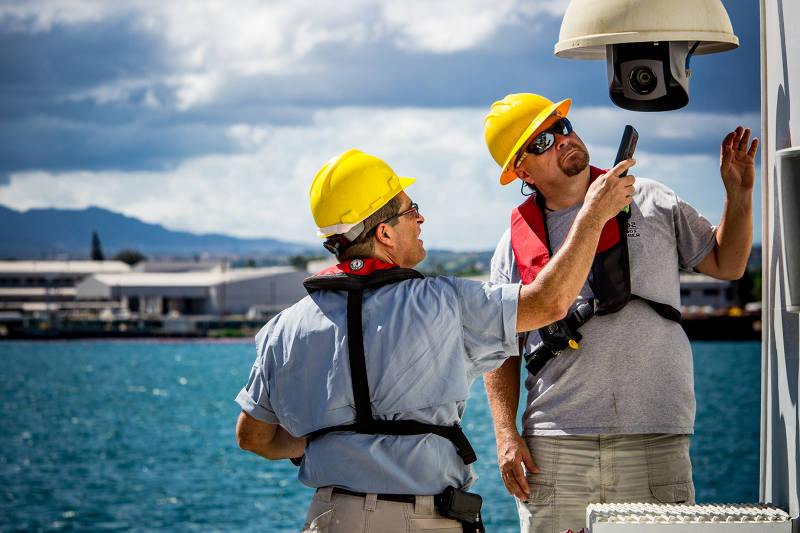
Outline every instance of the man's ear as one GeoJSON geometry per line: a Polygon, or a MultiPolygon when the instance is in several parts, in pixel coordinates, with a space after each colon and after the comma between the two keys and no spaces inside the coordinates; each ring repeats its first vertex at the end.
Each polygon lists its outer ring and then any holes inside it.
{"type": "Polygon", "coordinates": [[[376,228],[375,233],[375,238],[377,242],[385,246],[391,246],[393,243],[393,228],[388,224],[384,223],[380,223],[376,228]]]}
{"type": "Polygon", "coordinates": [[[514,169],[514,172],[518,178],[524,181],[528,182],[532,184],[532,177],[525,169],[520,166],[514,169]]]}

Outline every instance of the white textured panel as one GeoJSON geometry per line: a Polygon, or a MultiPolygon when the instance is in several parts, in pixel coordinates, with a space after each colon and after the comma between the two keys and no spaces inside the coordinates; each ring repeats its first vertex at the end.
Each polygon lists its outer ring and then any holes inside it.
{"type": "Polygon", "coordinates": [[[587,507],[587,526],[590,533],[633,533],[637,531],[648,533],[691,533],[701,531],[720,533],[787,533],[791,531],[791,523],[789,515],[784,511],[773,506],[757,505],[719,504],[695,505],[632,503],[628,504],[592,504],[587,507]]]}

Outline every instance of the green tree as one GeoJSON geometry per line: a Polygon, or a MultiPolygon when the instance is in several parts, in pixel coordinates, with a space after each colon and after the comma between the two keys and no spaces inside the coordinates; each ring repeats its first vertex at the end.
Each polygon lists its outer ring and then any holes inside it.
{"type": "Polygon", "coordinates": [[[90,256],[92,260],[100,261],[104,260],[104,256],[101,245],[99,237],[96,231],[93,231],[92,235],[91,246],[91,252],[90,256]]]}
{"type": "Polygon", "coordinates": [[[140,252],[136,250],[128,249],[123,249],[115,254],[112,259],[124,262],[132,266],[139,262],[143,261],[148,258],[140,252]]]}
{"type": "Polygon", "coordinates": [[[759,268],[753,272],[753,288],[751,294],[751,301],[758,302],[762,302],[762,270],[763,269],[759,268]]]}

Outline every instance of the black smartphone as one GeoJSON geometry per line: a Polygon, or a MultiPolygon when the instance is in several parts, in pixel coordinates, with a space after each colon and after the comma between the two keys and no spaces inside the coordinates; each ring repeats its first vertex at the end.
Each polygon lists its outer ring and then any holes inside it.
{"type": "MultiPolygon", "coordinates": [[[[615,160],[614,165],[633,156],[638,140],[639,135],[635,128],[630,125],[626,125],[623,134],[615,160]]],[[[630,215],[630,206],[626,206],[622,211],[630,215]]],[[[627,169],[620,174],[620,177],[627,175],[627,169]]]]}
{"type": "MultiPolygon", "coordinates": [[[[626,125],[623,134],[618,150],[614,164],[614,166],[624,160],[631,158],[635,150],[639,135],[635,128],[630,125],[626,125]]],[[[627,175],[627,170],[620,174],[620,177],[627,175]]]]}

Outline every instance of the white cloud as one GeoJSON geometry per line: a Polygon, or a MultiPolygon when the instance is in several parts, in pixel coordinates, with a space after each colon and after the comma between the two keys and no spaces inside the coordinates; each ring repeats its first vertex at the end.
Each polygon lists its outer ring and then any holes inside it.
{"type": "MultiPolygon", "coordinates": [[[[243,154],[206,156],[187,160],[174,169],[155,172],[27,172],[11,174],[9,184],[0,187],[2,203],[16,209],[39,207],[82,208],[93,204],[175,229],[199,232],[217,232],[246,237],[273,237],[302,242],[316,243],[314,224],[308,209],[308,187],[317,170],[332,156],[353,147],[382,158],[398,173],[419,180],[408,190],[426,218],[422,236],[428,248],[471,250],[492,249],[508,222],[510,209],[521,201],[517,182],[502,188],[498,182],[498,169],[485,146],[482,133],[484,108],[422,109],[337,108],[317,111],[307,126],[280,126],[252,124],[231,124],[225,133],[249,151],[243,154]]],[[[657,178],[717,222],[725,199],[718,172],[718,153],[681,155],[638,151],[634,175],[657,178]]],[[[575,108],[569,115],[582,125],[579,133],[588,142],[594,165],[607,166],[613,159],[626,112],[613,108],[575,108]]],[[[637,127],[642,135],[657,136],[650,123],[663,124],[667,131],[688,131],[697,136],[723,137],[728,124],[742,117],[718,115],[641,115],[637,127]]]]}
{"type": "Polygon", "coordinates": [[[395,42],[399,48],[420,51],[446,53],[468,49],[482,42],[508,20],[512,18],[515,6],[513,0],[499,0],[489,3],[481,0],[463,1],[449,1],[407,0],[402,2],[389,2],[382,4],[382,13],[388,28],[397,34],[395,42]]]}
{"type": "Polygon", "coordinates": [[[154,109],[160,107],[161,103],[152,90],[150,89],[146,91],[145,96],[143,101],[143,105],[148,108],[154,109]]]}
{"type": "Polygon", "coordinates": [[[152,89],[148,89],[158,80],[143,78],[136,79],[130,78],[124,78],[113,83],[101,85],[87,90],[74,93],[68,96],[66,100],[79,101],[89,99],[100,105],[107,104],[113,102],[127,101],[134,93],[145,90],[146,96],[144,105],[148,107],[154,107],[155,98],[152,89]]]}
{"type": "MultiPolygon", "coordinates": [[[[282,76],[316,71],[314,52],[333,45],[349,47],[382,46],[427,54],[453,53],[477,48],[487,43],[488,39],[515,27],[532,32],[529,23],[542,13],[557,17],[566,9],[567,0],[496,0],[490,3],[480,0],[416,0],[375,2],[371,0],[345,0],[334,2],[299,0],[268,2],[257,0],[183,2],[144,0],[131,0],[123,3],[100,0],[23,0],[0,4],[0,19],[12,20],[32,32],[46,32],[57,26],[125,19],[135,28],[163,43],[164,62],[173,70],[169,75],[120,80],[73,95],[73,99],[91,99],[100,104],[127,100],[132,91],[163,86],[172,87],[175,93],[175,107],[184,110],[210,102],[228,85],[262,74],[282,76]]],[[[153,100],[143,100],[141,105],[151,105],[153,100]]]]}
{"type": "Polygon", "coordinates": [[[400,2],[382,2],[383,18],[387,25],[396,35],[395,44],[399,48],[425,52],[448,53],[471,49],[482,44],[502,27],[514,28],[518,31],[531,31],[530,22],[536,22],[536,17],[543,13],[559,18],[565,12],[568,0],[535,1],[497,0],[490,2],[482,0],[407,0],[400,2]]]}
{"type": "Polygon", "coordinates": [[[258,147],[263,143],[269,133],[267,128],[245,124],[236,124],[229,127],[226,132],[229,137],[233,139],[244,148],[251,149],[258,147]]]}
{"type": "Polygon", "coordinates": [[[177,109],[184,111],[199,104],[207,103],[213,100],[221,84],[221,77],[218,72],[205,72],[196,74],[183,74],[176,76],[171,76],[168,81],[168,85],[175,87],[176,91],[177,109]]]}
{"type": "Polygon", "coordinates": [[[134,6],[116,2],[107,2],[103,0],[86,0],[80,1],[58,0],[11,0],[0,3],[0,19],[7,18],[16,20],[21,29],[36,33],[49,31],[56,25],[63,24],[68,25],[99,21],[110,16],[115,16],[134,8],[134,6]]]}

